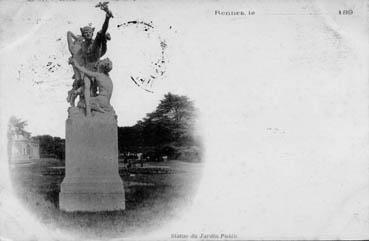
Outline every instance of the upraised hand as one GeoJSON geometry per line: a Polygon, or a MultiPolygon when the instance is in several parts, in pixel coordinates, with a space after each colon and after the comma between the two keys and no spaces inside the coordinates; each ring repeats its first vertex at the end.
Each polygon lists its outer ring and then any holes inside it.
{"type": "Polygon", "coordinates": [[[109,18],[113,18],[113,15],[111,11],[109,10],[108,5],[109,2],[100,2],[94,7],[97,7],[106,12],[106,16],[109,18]]]}
{"type": "Polygon", "coordinates": [[[113,14],[112,14],[111,10],[107,9],[106,12],[106,16],[109,18],[113,18],[113,14]]]}

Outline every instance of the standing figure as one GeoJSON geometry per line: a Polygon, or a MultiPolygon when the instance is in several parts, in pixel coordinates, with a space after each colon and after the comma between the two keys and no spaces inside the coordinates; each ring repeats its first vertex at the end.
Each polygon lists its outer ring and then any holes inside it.
{"type": "MultiPolygon", "coordinates": [[[[68,47],[70,52],[72,56],[70,58],[75,60],[75,61],[81,65],[85,65],[85,62],[82,56],[82,47],[83,37],[79,35],[75,36],[72,32],[68,31],[67,34],[68,47]]],[[[82,93],[83,79],[81,74],[77,69],[73,67],[73,70],[74,74],[72,78],[74,79],[73,86],[72,84],[72,88],[69,92],[68,90],[68,95],[67,100],[71,105],[73,108],[75,105],[75,100],[78,95],[80,95],[80,99],[82,97],[82,93]]]]}
{"type": "MultiPolygon", "coordinates": [[[[107,41],[111,39],[109,34],[107,32],[109,21],[113,16],[106,3],[95,6],[100,8],[107,13],[102,28],[96,35],[95,39],[93,39],[93,36],[95,28],[90,26],[86,26],[80,29],[82,35],[82,39],[80,40],[71,33],[69,33],[68,46],[70,42],[69,39],[78,39],[78,42],[75,40],[71,46],[75,45],[78,50],[76,56],[79,56],[75,59],[72,52],[72,59],[74,59],[76,63],[90,71],[96,71],[96,65],[102,56],[106,53],[107,49],[107,41]]],[[[86,112],[86,116],[91,116],[90,97],[97,96],[97,85],[93,77],[92,78],[83,74],[84,73],[74,74],[76,80],[78,79],[74,85],[72,90],[70,99],[71,101],[75,99],[74,95],[83,94],[83,101],[78,102],[78,107],[85,108],[86,112]]]]}

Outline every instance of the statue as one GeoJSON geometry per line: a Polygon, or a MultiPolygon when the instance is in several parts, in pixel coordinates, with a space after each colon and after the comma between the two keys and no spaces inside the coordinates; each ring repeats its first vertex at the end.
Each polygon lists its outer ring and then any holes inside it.
{"type": "MultiPolygon", "coordinates": [[[[110,34],[107,32],[109,21],[113,16],[112,12],[108,8],[108,1],[97,5],[95,5],[107,13],[101,30],[96,35],[95,39],[93,39],[94,28],[90,26],[86,26],[80,29],[82,35],[77,36],[68,30],[67,36],[68,46],[71,53],[71,59],[80,66],[85,68],[90,71],[96,71],[96,65],[101,57],[107,52],[107,41],[111,39],[110,34]]],[[[67,100],[73,108],[75,105],[75,100],[77,96],[80,96],[80,100],[77,106],[80,108],[84,108],[86,116],[90,116],[91,114],[90,97],[97,97],[97,84],[94,78],[87,76],[74,67],[74,73],[73,78],[74,80],[72,89],[68,93],[67,100]]]]}
{"type": "Polygon", "coordinates": [[[68,59],[73,68],[74,74],[73,88],[68,93],[67,99],[71,106],[68,110],[68,117],[66,121],[65,148],[65,176],[60,186],[59,201],[59,208],[65,212],[86,211],[91,212],[125,210],[125,195],[123,181],[119,175],[118,152],[118,136],[117,117],[113,108],[110,103],[113,88],[113,84],[109,74],[112,69],[112,62],[107,58],[100,60],[107,50],[106,44],[110,37],[107,31],[109,20],[113,16],[107,6],[108,2],[96,5],[106,12],[106,17],[102,28],[93,40],[94,27],[89,26],[81,28],[81,36],[75,36],[72,32],[68,32],[68,46],[72,56],[68,59]],[[79,96],[79,103],[74,107],[75,98],[79,96]]]}

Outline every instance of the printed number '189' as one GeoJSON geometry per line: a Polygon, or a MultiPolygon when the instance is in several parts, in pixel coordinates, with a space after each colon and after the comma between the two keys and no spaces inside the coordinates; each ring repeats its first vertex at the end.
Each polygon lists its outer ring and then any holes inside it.
{"type": "Polygon", "coordinates": [[[339,15],[352,15],[353,14],[353,10],[349,9],[351,10],[339,10],[339,15]]]}

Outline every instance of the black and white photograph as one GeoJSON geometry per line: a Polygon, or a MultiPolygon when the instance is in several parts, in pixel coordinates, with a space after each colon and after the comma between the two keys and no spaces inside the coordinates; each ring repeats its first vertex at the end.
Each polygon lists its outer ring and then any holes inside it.
{"type": "Polygon", "coordinates": [[[170,241],[315,240],[369,239],[369,0],[286,0],[278,1],[172,0],[113,0],[107,1],[79,0],[0,0],[0,241],[29,241],[166,240],[170,241]]]}

